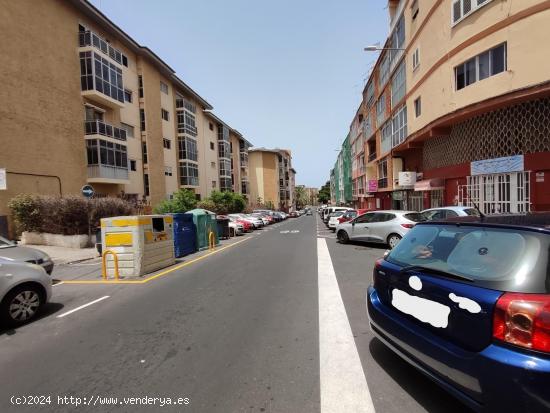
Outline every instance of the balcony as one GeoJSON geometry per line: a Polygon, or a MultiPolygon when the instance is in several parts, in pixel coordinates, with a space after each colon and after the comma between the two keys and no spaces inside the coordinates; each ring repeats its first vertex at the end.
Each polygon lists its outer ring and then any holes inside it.
{"type": "Polygon", "coordinates": [[[104,165],[88,165],[87,169],[88,183],[106,183],[125,184],[129,183],[128,169],[119,167],[104,165]]]}
{"type": "Polygon", "coordinates": [[[378,188],[387,188],[388,186],[388,179],[386,178],[381,178],[383,179],[378,179],[378,188]]]}
{"type": "Polygon", "coordinates": [[[241,183],[241,190],[242,194],[249,194],[248,181],[246,180],[242,180],[241,183]]]}
{"type": "Polygon", "coordinates": [[[248,167],[248,153],[246,152],[240,152],[240,164],[241,168],[245,168],[248,167]]]}
{"type": "Polygon", "coordinates": [[[86,136],[95,135],[99,135],[109,137],[118,140],[123,141],[127,140],[126,130],[119,128],[115,127],[100,120],[94,120],[90,121],[85,121],[84,123],[86,136]]]}
{"type": "Polygon", "coordinates": [[[360,175],[361,175],[365,174],[366,170],[366,168],[363,164],[363,166],[360,166],[358,170],[360,175]]]}
{"type": "Polygon", "coordinates": [[[371,152],[370,154],[369,152],[368,158],[368,162],[370,162],[374,161],[377,157],[377,156],[376,152],[371,152]]]}
{"type": "Polygon", "coordinates": [[[107,42],[102,38],[93,32],[89,30],[83,32],[79,32],[79,46],[82,47],[91,46],[99,50],[116,62],[121,66],[123,62],[123,56],[121,52],[113,47],[107,42]]]}

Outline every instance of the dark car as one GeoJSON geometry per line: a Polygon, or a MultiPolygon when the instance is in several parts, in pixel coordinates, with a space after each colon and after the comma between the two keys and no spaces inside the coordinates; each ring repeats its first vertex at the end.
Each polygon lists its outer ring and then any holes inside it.
{"type": "Polygon", "coordinates": [[[392,350],[471,408],[478,411],[520,411],[525,412],[548,411],[550,403],[550,219],[541,216],[476,217],[418,224],[406,234],[397,246],[375,265],[372,285],[368,288],[367,305],[371,328],[378,338],[392,350]]]}

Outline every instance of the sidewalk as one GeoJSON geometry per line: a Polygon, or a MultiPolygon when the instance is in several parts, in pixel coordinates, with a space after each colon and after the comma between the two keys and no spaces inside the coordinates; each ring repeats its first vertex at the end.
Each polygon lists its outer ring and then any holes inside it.
{"type": "Polygon", "coordinates": [[[24,245],[24,246],[40,250],[49,255],[56,265],[65,264],[87,260],[99,257],[99,255],[95,247],[79,249],[54,246],[36,245],[24,245]]]}

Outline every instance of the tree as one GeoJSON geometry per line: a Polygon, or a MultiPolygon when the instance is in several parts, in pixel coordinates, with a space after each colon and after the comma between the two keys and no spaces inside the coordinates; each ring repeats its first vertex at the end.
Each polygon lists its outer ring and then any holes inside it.
{"type": "Polygon", "coordinates": [[[318,193],[318,201],[322,204],[327,204],[330,199],[330,181],[327,181],[320,189],[318,193]]]}
{"type": "Polygon", "coordinates": [[[245,208],[247,203],[243,195],[227,191],[222,192],[218,191],[212,191],[210,197],[206,199],[204,203],[201,203],[201,205],[206,205],[210,207],[212,211],[218,214],[222,215],[232,213],[238,213],[242,212],[245,208]]]}
{"type": "Polygon", "coordinates": [[[295,189],[295,193],[296,205],[298,209],[302,209],[304,207],[308,204],[308,199],[305,187],[301,186],[296,186],[295,189]]]}
{"type": "Polygon", "coordinates": [[[175,193],[173,199],[169,200],[163,200],[155,207],[154,212],[158,214],[171,213],[182,213],[186,212],[195,208],[197,204],[196,196],[194,192],[188,189],[181,189],[175,193]]]}

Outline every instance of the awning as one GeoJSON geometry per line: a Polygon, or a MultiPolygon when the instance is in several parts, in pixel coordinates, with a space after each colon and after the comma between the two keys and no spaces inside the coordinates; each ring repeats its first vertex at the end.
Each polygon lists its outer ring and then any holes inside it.
{"type": "Polygon", "coordinates": [[[423,180],[416,182],[414,186],[414,190],[417,191],[428,191],[444,189],[444,179],[440,178],[432,178],[434,179],[423,180]]]}

